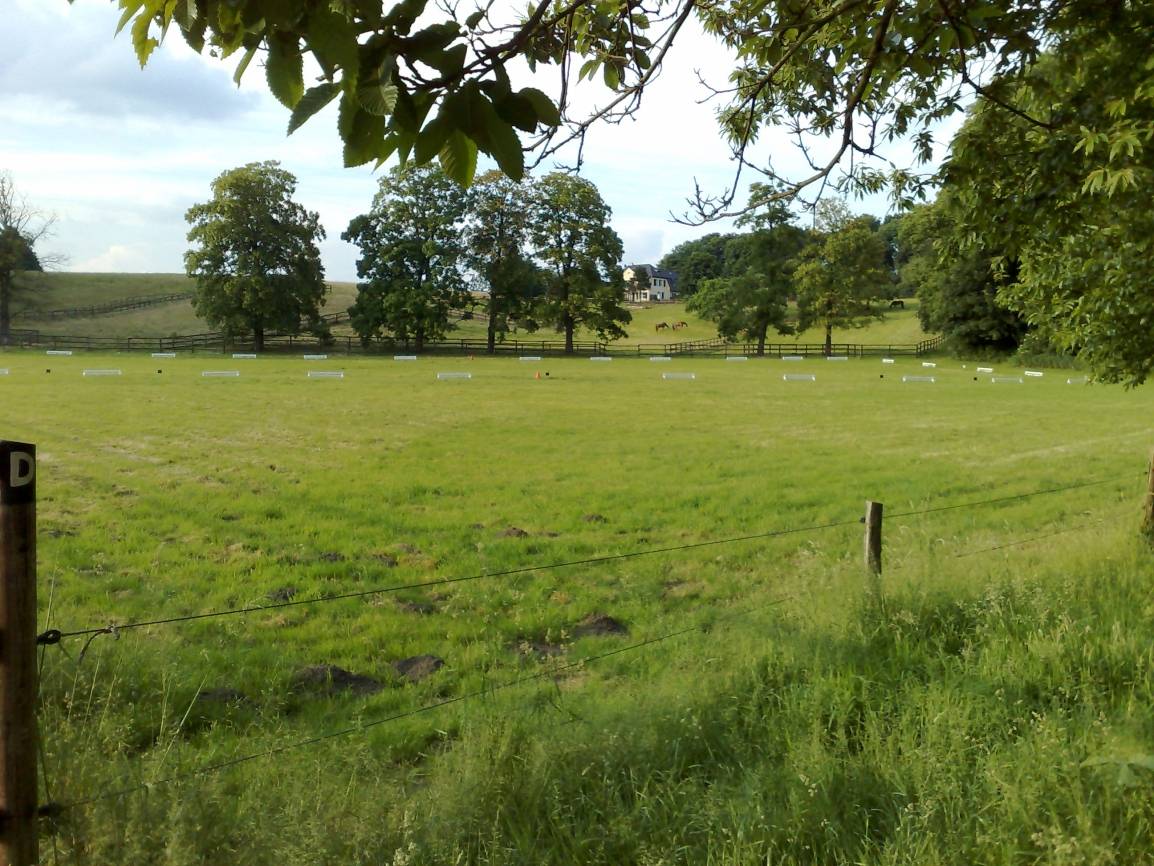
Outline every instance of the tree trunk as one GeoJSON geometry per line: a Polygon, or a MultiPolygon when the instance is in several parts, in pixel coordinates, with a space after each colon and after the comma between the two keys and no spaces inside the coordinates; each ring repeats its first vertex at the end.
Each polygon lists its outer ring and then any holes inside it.
{"type": "Polygon", "coordinates": [[[10,273],[0,275],[0,345],[8,345],[10,341],[10,326],[11,322],[10,307],[11,287],[12,283],[10,273]]]}
{"type": "Polygon", "coordinates": [[[573,354],[574,350],[574,332],[575,324],[572,314],[566,313],[563,318],[565,337],[565,354],[573,354]]]}
{"type": "Polygon", "coordinates": [[[824,355],[828,357],[832,354],[832,322],[827,322],[826,327],[824,351],[824,355]]]}
{"type": "Polygon", "coordinates": [[[491,355],[495,353],[497,309],[496,297],[492,288],[490,285],[490,297],[488,307],[488,312],[489,318],[487,330],[487,352],[491,355]]]}
{"type": "Polygon", "coordinates": [[[265,334],[262,322],[258,321],[253,323],[253,344],[254,352],[259,353],[263,351],[264,347],[264,338],[265,334]]]}
{"type": "Polygon", "coordinates": [[[764,356],[766,339],[768,328],[768,323],[760,325],[759,330],[757,333],[757,341],[756,356],[764,356]]]}
{"type": "Polygon", "coordinates": [[[414,334],[414,353],[419,354],[423,351],[424,333],[422,329],[418,329],[414,334]]]}

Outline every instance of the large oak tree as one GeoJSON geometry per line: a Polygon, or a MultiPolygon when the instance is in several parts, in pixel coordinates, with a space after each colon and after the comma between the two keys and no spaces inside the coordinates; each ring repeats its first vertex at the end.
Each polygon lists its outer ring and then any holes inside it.
{"type": "Polygon", "coordinates": [[[551,172],[534,184],[530,218],[530,234],[535,254],[546,271],[546,291],[539,307],[540,318],[563,334],[567,353],[574,352],[574,334],[578,326],[584,326],[605,340],[625,336],[624,325],[631,321],[631,314],[623,307],[624,285],[621,270],[622,242],[609,224],[611,212],[594,184],[587,179],[562,172],[551,172]]]}
{"type": "Polygon", "coordinates": [[[255,351],[262,351],[266,332],[296,334],[307,328],[319,328],[321,306],[328,291],[317,243],[326,236],[318,215],[292,200],[297,178],[273,161],[250,164],[221,173],[212,183],[213,199],[188,209],[190,249],[185,254],[186,271],[195,281],[193,306],[199,316],[231,338],[251,333],[255,351]]]}
{"type": "Polygon", "coordinates": [[[397,167],[381,179],[369,213],[354,218],[342,238],[359,246],[361,254],[357,262],[358,295],[350,311],[352,325],[364,341],[389,335],[422,351],[425,341],[442,338],[451,327],[450,313],[467,305],[461,228],[467,209],[466,191],[435,167],[397,167]]]}

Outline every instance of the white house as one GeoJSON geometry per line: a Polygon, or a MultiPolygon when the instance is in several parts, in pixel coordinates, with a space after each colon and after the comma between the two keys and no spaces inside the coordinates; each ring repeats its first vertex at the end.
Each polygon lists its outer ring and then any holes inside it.
{"type": "Polygon", "coordinates": [[[633,303],[669,301],[676,296],[676,272],[655,267],[647,263],[627,266],[623,271],[623,275],[626,285],[626,299],[633,303]],[[648,274],[650,286],[646,287],[636,286],[634,280],[641,273],[648,274]]]}

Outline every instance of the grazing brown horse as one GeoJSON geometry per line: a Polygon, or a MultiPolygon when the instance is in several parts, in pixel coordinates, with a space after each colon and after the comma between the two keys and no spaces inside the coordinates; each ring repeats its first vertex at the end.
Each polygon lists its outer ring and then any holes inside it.
{"type": "Polygon", "coordinates": [[[671,326],[674,330],[688,327],[688,323],[684,321],[678,321],[671,326]]]}
{"type": "Polygon", "coordinates": [[[655,333],[665,329],[669,329],[670,325],[665,322],[658,322],[655,327],[655,333]]]}

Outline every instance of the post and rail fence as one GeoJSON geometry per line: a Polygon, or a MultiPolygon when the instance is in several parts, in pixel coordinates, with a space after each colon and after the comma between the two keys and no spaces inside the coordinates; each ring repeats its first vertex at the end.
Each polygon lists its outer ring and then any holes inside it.
{"type": "Polygon", "coordinates": [[[191,300],[192,292],[175,292],[117,299],[100,304],[48,310],[25,309],[12,314],[12,321],[26,320],[47,321],[86,318],[132,311],[184,300],[191,300]]]}
{"type": "MultiPolygon", "coordinates": [[[[216,352],[255,351],[252,338],[230,338],[218,332],[164,337],[101,337],[44,333],[33,329],[11,329],[8,341],[8,347],[55,350],[183,352],[216,352]]],[[[496,343],[492,354],[502,356],[530,354],[553,357],[582,356],[642,357],[649,356],[758,356],[756,344],[731,343],[720,338],[706,340],[618,345],[602,341],[574,341],[571,353],[562,340],[514,339],[496,343]]],[[[388,355],[401,352],[437,355],[490,355],[486,339],[481,338],[424,341],[419,349],[413,341],[385,339],[364,342],[358,337],[347,335],[267,335],[264,340],[263,351],[272,354],[300,351],[337,353],[352,356],[388,355]]],[[[940,336],[913,344],[833,344],[828,354],[836,356],[919,356],[938,350],[942,342],[940,336]]],[[[809,357],[827,355],[824,343],[776,343],[764,345],[764,356],[792,355],[809,357]]],[[[326,324],[347,322],[348,314],[338,313],[323,317],[326,324]]]]}

